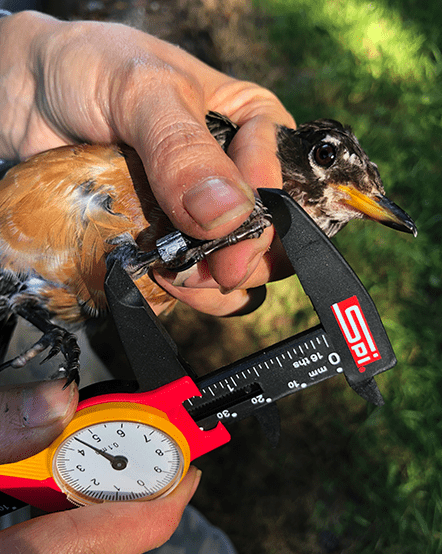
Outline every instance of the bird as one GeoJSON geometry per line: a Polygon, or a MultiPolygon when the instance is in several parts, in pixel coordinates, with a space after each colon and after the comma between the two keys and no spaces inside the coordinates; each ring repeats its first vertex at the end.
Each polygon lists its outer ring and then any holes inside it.
{"type": "MultiPolygon", "coordinates": [[[[352,219],[372,219],[397,230],[417,235],[416,225],[405,212],[385,196],[385,190],[376,164],[370,160],[349,126],[345,126],[333,119],[319,119],[305,123],[294,129],[280,125],[276,126],[277,144],[277,154],[280,162],[284,190],[307,212],[330,239],[352,219]]],[[[207,127],[226,152],[239,127],[226,117],[216,113],[210,112],[206,119],[207,127]]]]}
{"type": "MultiPolygon", "coordinates": [[[[135,150],[124,144],[78,144],[60,147],[37,154],[9,169],[0,182],[0,362],[4,356],[18,317],[23,317],[42,332],[41,339],[18,356],[0,364],[0,370],[22,367],[37,354],[48,349],[47,359],[59,353],[63,355],[67,384],[79,378],[79,348],[74,330],[86,321],[107,312],[104,282],[108,260],[118,259],[134,280],[144,298],[151,306],[173,306],[175,300],[152,280],[148,271],[152,260],[150,256],[159,239],[175,230],[159,206],[150,188],[142,162],[135,150]]],[[[352,219],[367,218],[416,236],[416,227],[412,219],[387,197],[376,165],[369,159],[350,128],[332,119],[318,119],[293,129],[280,125],[276,125],[277,153],[280,162],[284,189],[313,219],[328,237],[332,237],[352,219]]],[[[225,153],[240,127],[227,117],[216,112],[206,114],[206,126],[225,153]]],[[[270,224],[259,206],[241,228],[247,230],[257,218],[263,227],[270,224]]],[[[226,243],[238,241],[241,233],[233,233],[226,243]]]]}

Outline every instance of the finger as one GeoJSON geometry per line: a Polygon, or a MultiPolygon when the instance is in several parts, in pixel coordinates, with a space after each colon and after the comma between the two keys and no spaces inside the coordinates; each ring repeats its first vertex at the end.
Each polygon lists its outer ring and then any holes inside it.
{"type": "Polygon", "coordinates": [[[124,554],[141,554],[159,546],[166,542],[178,525],[185,507],[193,495],[199,483],[201,472],[192,466],[181,483],[173,493],[164,498],[146,502],[126,502],[100,504],[43,516],[9,528],[1,533],[2,552],[27,552],[51,554],[65,554],[89,552],[96,554],[107,554],[113,552],[124,552],[124,554]]]}
{"type": "Polygon", "coordinates": [[[162,87],[157,91],[150,91],[149,101],[145,100],[142,105],[137,104],[137,129],[132,130],[127,140],[137,151],[142,158],[150,185],[159,204],[175,226],[191,236],[202,238],[214,238],[230,233],[246,219],[254,207],[254,195],[250,187],[246,184],[234,162],[224,153],[205,125],[205,110],[202,101],[192,89],[191,83],[173,71],[172,76],[161,80],[162,87]],[[182,99],[191,97],[192,106],[182,99]]]}
{"type": "Polygon", "coordinates": [[[277,155],[277,128],[274,121],[265,116],[256,116],[242,125],[232,141],[228,151],[229,155],[235,163],[244,178],[255,190],[260,187],[278,188],[282,188],[282,180],[281,167],[277,155]]]}
{"type": "MultiPolygon", "coordinates": [[[[250,184],[255,191],[259,188],[283,188],[281,168],[277,154],[277,123],[292,127],[296,126],[295,122],[280,102],[272,93],[253,84],[239,83],[240,87],[226,105],[227,112],[240,127],[229,147],[228,153],[246,181],[250,184]],[[238,98],[241,105],[240,109],[237,108],[238,98]],[[248,96],[250,101],[243,102],[248,96]]],[[[270,247],[273,235],[269,228],[259,241],[247,241],[241,249],[241,260],[238,256],[240,250],[226,249],[209,258],[210,271],[215,281],[222,286],[223,290],[230,290],[245,283],[252,287],[262,284],[266,271],[266,264],[260,260],[270,247]],[[248,280],[254,272],[254,280],[248,280]]]]}
{"type": "MultiPolygon", "coordinates": [[[[272,244],[266,253],[260,257],[255,269],[245,281],[230,289],[226,287],[221,288],[219,284],[212,276],[210,272],[208,260],[204,260],[186,271],[178,273],[156,269],[153,275],[158,284],[176,298],[189,304],[197,310],[215,315],[226,315],[235,311],[247,310],[247,304],[255,302],[250,298],[251,292],[268,282],[283,279],[293,274],[293,268],[278,236],[276,234],[272,244]],[[244,294],[232,294],[233,291],[244,294]],[[225,293],[230,293],[226,298],[225,293]],[[207,307],[203,303],[207,301],[207,307]]],[[[241,255],[241,243],[225,249],[233,249],[232,263],[244,264],[241,255]]]]}
{"type": "Polygon", "coordinates": [[[277,97],[270,91],[250,82],[232,80],[219,87],[211,100],[213,110],[218,111],[226,115],[240,127],[229,147],[228,153],[245,179],[255,190],[260,187],[282,188],[281,168],[277,155],[277,125],[283,125],[290,128],[296,128],[296,122],[277,97]]]}
{"type": "Polygon", "coordinates": [[[149,142],[143,150],[148,152],[147,160],[148,176],[153,191],[159,203],[174,225],[190,235],[202,238],[211,238],[225,235],[237,228],[252,211],[254,204],[253,192],[243,180],[237,168],[221,149],[205,127],[203,121],[198,122],[192,119],[189,114],[176,110],[169,121],[162,120],[162,124],[154,126],[149,136],[149,142]],[[175,121],[180,121],[179,127],[175,121]]]}
{"type": "Polygon", "coordinates": [[[223,294],[219,289],[217,283],[215,288],[191,288],[184,286],[176,286],[172,284],[172,280],[176,278],[176,274],[159,274],[155,272],[155,281],[167,291],[176,298],[193,308],[201,312],[220,317],[234,315],[242,315],[252,312],[260,306],[265,298],[265,288],[261,287],[251,288],[247,290],[243,289],[233,291],[229,294],[223,294]]]}
{"type": "MultiPolygon", "coordinates": [[[[209,263],[209,266],[212,277],[212,281],[215,285],[219,283],[225,283],[220,289],[225,293],[238,289],[247,289],[261,286],[266,283],[283,279],[294,273],[293,267],[289,260],[280,240],[277,234],[273,233],[273,240],[268,248],[264,251],[260,250],[259,241],[252,252],[254,256],[248,264],[246,269],[244,264],[247,254],[242,254],[241,249],[241,243],[232,247],[231,262],[231,266],[227,265],[226,260],[222,258],[223,253],[222,251],[214,253],[212,258],[209,263]],[[239,268],[236,273],[237,277],[243,270],[244,276],[241,280],[235,278],[235,268],[239,268]],[[229,273],[229,267],[232,268],[229,273]]],[[[191,286],[193,281],[187,280],[184,286],[191,286]]],[[[209,279],[202,286],[209,286],[209,279]]],[[[247,243],[243,243],[243,248],[247,248],[247,243]]]]}
{"type": "MultiPolygon", "coordinates": [[[[239,243],[212,254],[206,259],[186,271],[175,273],[165,270],[157,270],[164,278],[175,286],[184,286],[190,288],[212,288],[226,290],[232,290],[241,286],[261,263],[264,253],[268,248],[270,240],[266,235],[259,238],[239,243]]],[[[250,286],[259,286],[267,281],[257,276],[250,286]]],[[[268,278],[269,272],[265,270],[264,264],[261,268],[263,271],[262,275],[268,278]]],[[[272,236],[272,232],[269,228],[269,235],[272,236]]]]}
{"type": "MultiPolygon", "coordinates": [[[[274,232],[272,228],[267,228],[259,239],[254,239],[241,242],[233,246],[214,253],[208,259],[208,268],[213,279],[219,284],[222,291],[225,292],[233,290],[237,288],[242,288],[245,283],[252,287],[261,285],[266,283],[271,275],[263,258],[271,244],[274,232]]],[[[189,282],[187,286],[191,286],[189,282]]]]}
{"type": "MultiPolygon", "coordinates": [[[[235,137],[229,149],[229,154],[244,177],[255,189],[261,187],[282,188],[282,176],[279,161],[276,155],[277,148],[276,129],[275,123],[265,116],[256,116],[242,126],[235,137]]],[[[258,240],[248,241],[235,247],[218,252],[209,258],[209,269],[212,277],[225,291],[240,287],[245,283],[252,287],[265,283],[264,279],[266,275],[266,264],[260,261],[270,247],[273,236],[272,230],[268,229],[258,240]],[[249,281],[253,273],[254,279],[249,281]]]]}
{"type": "Polygon", "coordinates": [[[0,388],[0,412],[2,416],[0,427],[0,463],[11,463],[31,456],[41,451],[57,438],[74,415],[78,400],[78,390],[75,382],[63,390],[66,380],[54,380],[32,385],[26,385],[0,388]]]}
{"type": "Polygon", "coordinates": [[[142,34],[130,36],[149,49],[138,52],[132,61],[128,60],[124,67],[119,66],[115,73],[108,109],[111,125],[122,139],[135,148],[143,161],[149,182],[157,200],[174,225],[186,233],[199,238],[213,238],[231,232],[251,213],[254,203],[253,192],[243,179],[239,170],[213,138],[205,125],[206,105],[206,82],[225,80],[222,76],[177,48],[142,34]]]}

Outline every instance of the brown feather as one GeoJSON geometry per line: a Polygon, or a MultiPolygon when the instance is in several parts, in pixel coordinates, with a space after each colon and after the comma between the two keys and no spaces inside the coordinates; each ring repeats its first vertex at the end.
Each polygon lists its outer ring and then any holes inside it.
{"type": "MultiPolygon", "coordinates": [[[[34,273],[48,282],[48,286],[41,292],[49,310],[59,319],[77,321],[86,315],[95,315],[106,308],[103,286],[106,269],[105,258],[115,247],[115,240],[127,233],[146,250],[155,248],[155,241],[171,223],[159,208],[150,190],[141,160],[131,148],[114,145],[82,145],[63,147],[39,154],[11,169],[0,183],[0,219],[3,223],[0,238],[0,263],[3,268],[15,272],[28,273],[32,267],[34,273]]],[[[145,276],[137,282],[147,300],[154,304],[171,302],[172,298],[153,282],[149,277],[145,276]]]]}

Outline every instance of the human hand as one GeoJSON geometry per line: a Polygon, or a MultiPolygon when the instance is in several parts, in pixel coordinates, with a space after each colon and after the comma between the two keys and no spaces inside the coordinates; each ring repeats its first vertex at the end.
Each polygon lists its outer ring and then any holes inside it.
{"type": "MultiPolygon", "coordinates": [[[[180,49],[146,34],[123,25],[93,22],[62,22],[35,12],[22,12],[0,20],[2,41],[0,56],[0,156],[25,158],[40,151],[75,142],[100,142],[123,141],[135,148],[143,161],[150,184],[160,205],[175,226],[191,236],[206,239],[222,236],[234,230],[249,216],[254,204],[253,191],[260,187],[282,187],[280,167],[276,155],[275,122],[294,127],[294,121],[271,92],[254,84],[233,79],[212,69],[180,49]],[[220,111],[242,127],[229,148],[229,157],[223,153],[205,126],[204,117],[209,110],[220,111]]],[[[238,289],[224,297],[218,289],[226,291],[260,285],[269,279],[273,269],[270,255],[265,255],[273,239],[273,231],[268,228],[260,239],[244,242],[212,255],[207,263],[202,263],[181,287],[173,286],[174,278],[157,275],[158,282],[175,296],[199,309],[221,315],[240,309],[249,302],[248,293],[238,289]]]]}
{"type": "MultiPolygon", "coordinates": [[[[179,486],[167,497],[147,502],[111,503],[90,506],[47,515],[18,524],[0,532],[1,552],[20,552],[24,554],[67,554],[89,552],[104,554],[111,552],[123,552],[127,554],[140,554],[163,544],[175,530],[181,518],[182,513],[197,488],[201,473],[192,466],[179,486]]],[[[59,380],[36,384],[14,387],[0,387],[0,411],[2,418],[0,425],[0,463],[10,463],[33,455],[47,447],[62,431],[74,414],[78,399],[78,391],[74,382],[64,391],[59,380]]]]}

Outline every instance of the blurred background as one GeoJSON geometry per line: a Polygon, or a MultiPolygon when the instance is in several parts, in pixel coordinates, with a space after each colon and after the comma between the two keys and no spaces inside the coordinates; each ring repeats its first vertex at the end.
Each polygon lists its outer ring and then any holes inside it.
{"type": "MultiPolygon", "coordinates": [[[[41,8],[60,17],[122,21],[182,46],[214,67],[242,79],[253,80],[274,90],[299,123],[326,116],[351,125],[370,158],[378,164],[388,196],[411,215],[420,231],[417,239],[368,222],[352,222],[334,241],[373,297],[398,358],[397,366],[377,379],[386,401],[385,407],[373,409],[351,391],[343,378],[335,378],[280,402],[282,433],[280,445],[272,450],[253,419],[236,424],[231,443],[197,461],[204,478],[192,503],[212,522],[228,533],[240,554],[311,554],[334,553],[434,554],[442,552],[442,381],[441,377],[442,303],[441,295],[442,155],[442,12],[439,2],[411,0],[256,0],[75,0],[45,3],[41,8]]],[[[221,320],[197,313],[181,305],[163,320],[185,357],[201,375],[315,324],[315,316],[295,277],[268,286],[268,298],[262,307],[250,316],[221,320]]],[[[108,361],[114,356],[106,339],[100,347],[108,361]]],[[[87,361],[83,363],[83,375],[87,374],[87,361]]]]}

